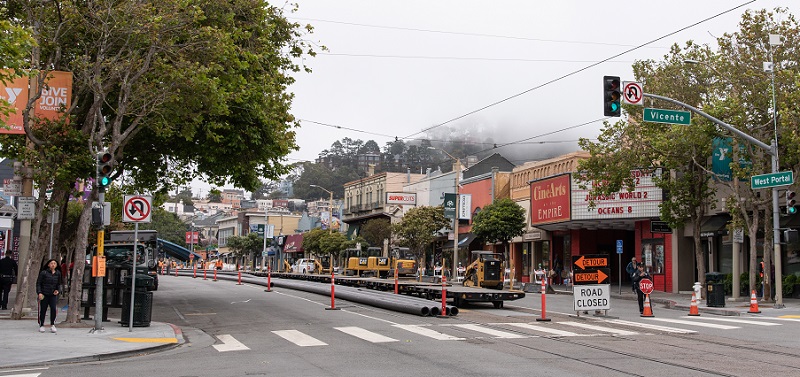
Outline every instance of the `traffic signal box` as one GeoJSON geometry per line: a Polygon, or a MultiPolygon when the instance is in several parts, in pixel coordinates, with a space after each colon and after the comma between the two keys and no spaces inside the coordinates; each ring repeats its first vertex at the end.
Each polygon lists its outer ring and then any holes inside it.
{"type": "Polygon", "coordinates": [[[112,164],[112,155],[108,152],[104,151],[97,154],[96,163],[96,167],[97,179],[96,183],[98,186],[100,192],[105,192],[106,187],[108,187],[112,180],[110,176],[113,169],[112,164]]]}
{"type": "Polygon", "coordinates": [[[620,78],[617,76],[604,76],[603,80],[604,102],[604,115],[611,117],[620,117],[621,113],[621,97],[620,78]]]}
{"type": "Polygon", "coordinates": [[[795,206],[796,202],[795,198],[796,194],[795,192],[791,190],[787,190],[785,194],[786,204],[786,214],[790,215],[794,214],[798,211],[797,210],[795,206]]]}

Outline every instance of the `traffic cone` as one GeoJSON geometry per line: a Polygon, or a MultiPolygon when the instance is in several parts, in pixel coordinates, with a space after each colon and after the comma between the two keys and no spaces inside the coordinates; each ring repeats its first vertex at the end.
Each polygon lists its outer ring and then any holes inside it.
{"type": "Polygon", "coordinates": [[[695,293],[692,293],[692,297],[691,302],[689,316],[700,316],[699,310],[695,293]]]}
{"type": "Polygon", "coordinates": [[[651,307],[650,301],[649,299],[649,295],[645,295],[645,300],[643,306],[643,313],[639,316],[644,317],[654,317],[651,307]]]}
{"type": "Polygon", "coordinates": [[[755,314],[762,313],[759,309],[755,290],[752,290],[751,295],[750,304],[750,308],[748,312],[749,313],[755,314]]]}

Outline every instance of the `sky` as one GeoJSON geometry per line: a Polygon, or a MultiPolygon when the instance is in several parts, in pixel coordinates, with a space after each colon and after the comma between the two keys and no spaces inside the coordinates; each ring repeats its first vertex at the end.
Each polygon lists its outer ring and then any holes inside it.
{"type": "MultiPolygon", "coordinates": [[[[598,137],[603,124],[601,80],[604,75],[620,76],[623,81],[633,80],[632,65],[638,59],[660,60],[674,43],[682,45],[689,40],[716,47],[715,38],[735,31],[744,11],[786,7],[796,16],[798,7],[787,1],[682,1],[591,1],[381,0],[296,0],[298,11],[286,14],[291,21],[314,26],[314,33],[306,36],[308,42],[329,49],[299,62],[312,69],[312,73],[296,72],[296,83],[288,89],[295,95],[291,112],[301,121],[296,140],[300,150],[289,154],[287,163],[314,160],[321,151],[343,137],[375,141],[382,147],[390,140],[425,136],[419,132],[430,127],[470,128],[481,131],[499,145],[525,140],[530,143],[496,149],[516,164],[579,150],[577,139],[598,137]]],[[[194,190],[207,194],[210,186],[195,181],[194,190]]]]}

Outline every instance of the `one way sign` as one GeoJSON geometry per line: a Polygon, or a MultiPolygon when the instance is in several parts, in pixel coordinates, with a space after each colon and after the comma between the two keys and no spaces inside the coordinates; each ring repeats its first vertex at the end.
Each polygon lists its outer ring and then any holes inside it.
{"type": "Polygon", "coordinates": [[[123,222],[142,223],[147,223],[151,222],[151,213],[152,215],[151,206],[152,200],[151,196],[133,195],[125,195],[123,203],[123,222]]]}

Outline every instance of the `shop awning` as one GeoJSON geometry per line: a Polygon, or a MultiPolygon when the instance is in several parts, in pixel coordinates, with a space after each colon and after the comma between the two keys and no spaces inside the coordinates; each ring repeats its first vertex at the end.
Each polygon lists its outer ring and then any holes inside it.
{"type": "MultiPolygon", "coordinates": [[[[468,233],[464,234],[460,234],[459,237],[458,248],[460,249],[469,248],[470,244],[476,239],[476,235],[472,233],[468,233]]],[[[441,248],[444,250],[453,250],[453,243],[449,241],[441,248]]]]}
{"type": "Polygon", "coordinates": [[[728,233],[726,226],[731,219],[730,215],[724,214],[716,215],[711,217],[702,224],[700,229],[701,237],[710,237],[718,235],[724,235],[728,233]]]}
{"type": "Polygon", "coordinates": [[[302,245],[303,239],[303,235],[301,234],[288,235],[285,242],[283,251],[286,253],[300,253],[304,252],[302,245]]]}

